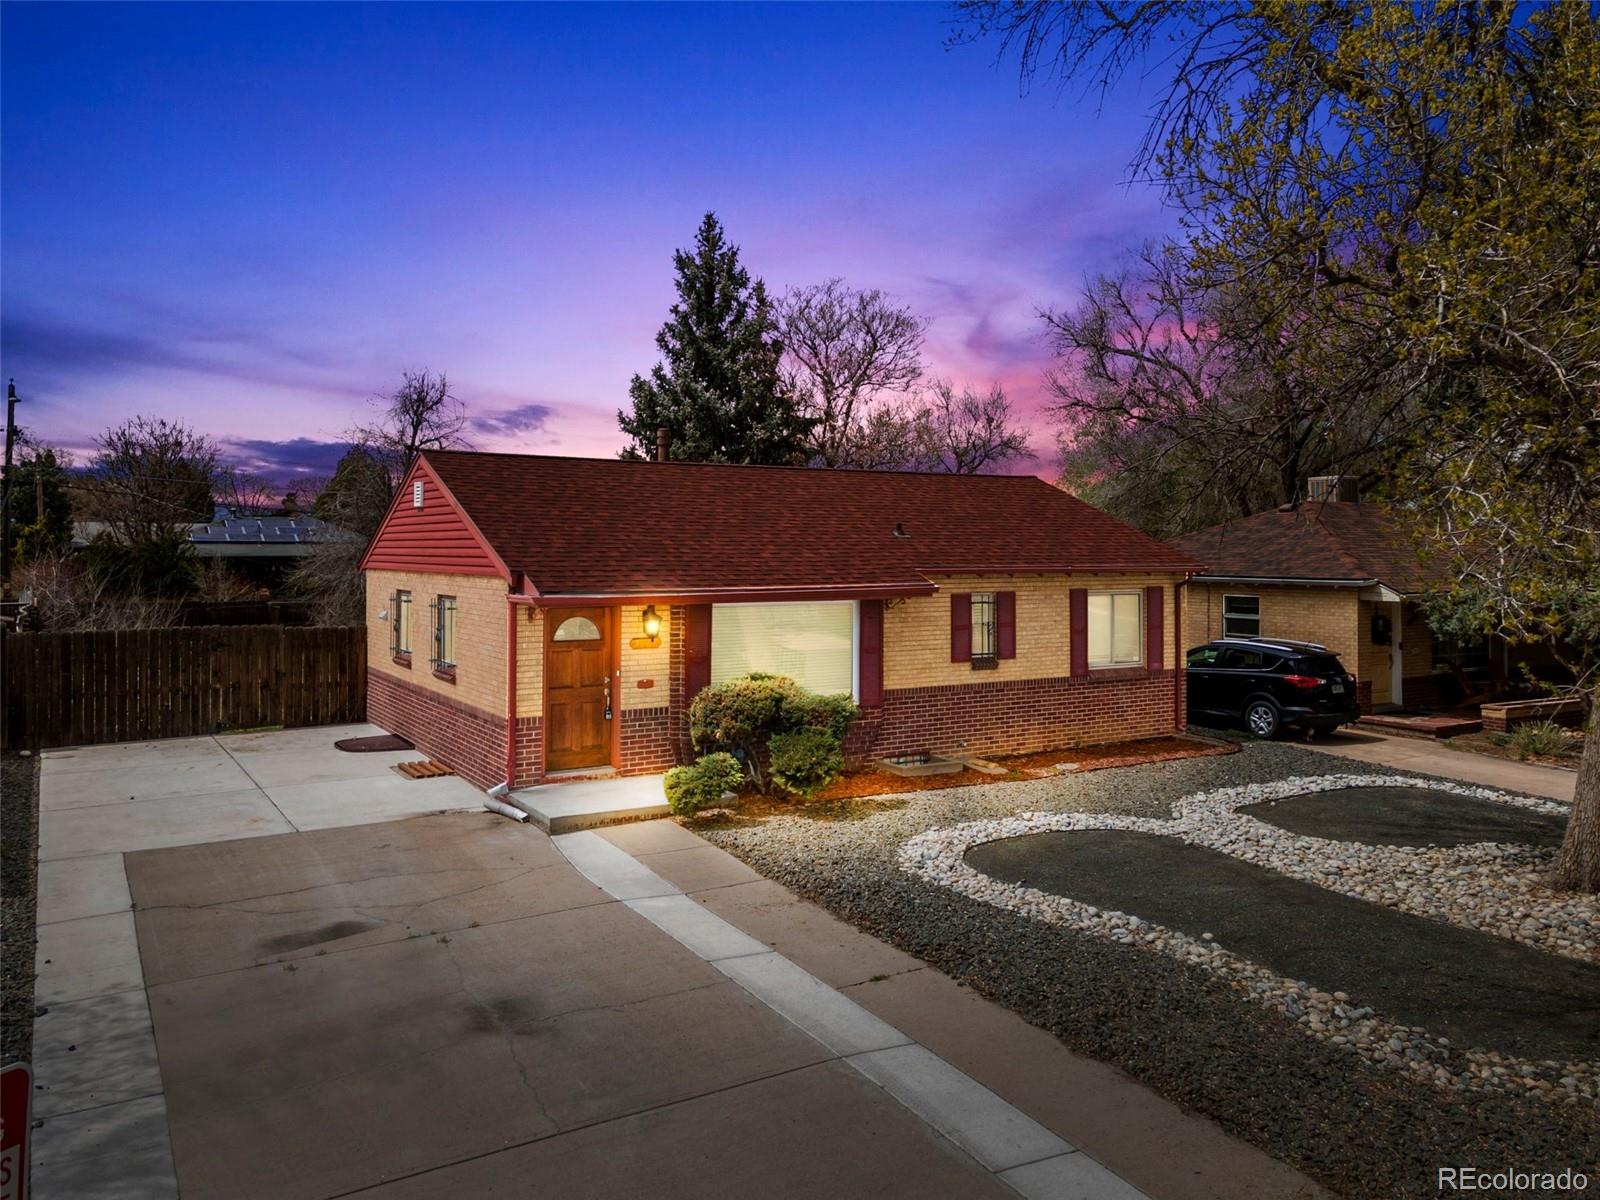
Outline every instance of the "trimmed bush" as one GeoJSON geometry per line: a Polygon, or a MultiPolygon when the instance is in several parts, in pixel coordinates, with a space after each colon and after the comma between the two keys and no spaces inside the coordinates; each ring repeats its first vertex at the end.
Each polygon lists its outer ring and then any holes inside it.
{"type": "Polygon", "coordinates": [[[728,752],[742,763],[756,786],[764,792],[772,790],[766,771],[770,745],[778,735],[805,730],[819,732],[831,740],[836,757],[856,710],[849,695],[820,696],[805,690],[788,677],[753,673],[701,690],[689,707],[689,731],[696,749],[728,752]]]}
{"type": "Polygon", "coordinates": [[[774,735],[769,742],[770,773],[772,780],[785,791],[809,798],[841,775],[844,766],[840,743],[830,729],[809,727],[774,735]]]}
{"type": "Polygon", "coordinates": [[[691,765],[673,767],[665,774],[664,787],[669,808],[676,816],[695,816],[701,809],[721,805],[723,794],[737,790],[744,778],[744,773],[737,760],[731,754],[716,752],[704,756],[691,765]]]}

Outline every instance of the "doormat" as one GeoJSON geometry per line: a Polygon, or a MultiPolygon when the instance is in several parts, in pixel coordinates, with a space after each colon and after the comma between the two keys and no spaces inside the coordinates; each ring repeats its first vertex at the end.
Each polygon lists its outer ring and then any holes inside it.
{"type": "Polygon", "coordinates": [[[394,765],[395,769],[407,777],[413,779],[423,779],[450,776],[456,773],[445,764],[429,760],[427,761],[405,762],[394,765]]]}
{"type": "Polygon", "coordinates": [[[336,741],[334,746],[339,750],[352,753],[408,751],[414,749],[414,745],[404,738],[391,734],[350,738],[336,741]]]}

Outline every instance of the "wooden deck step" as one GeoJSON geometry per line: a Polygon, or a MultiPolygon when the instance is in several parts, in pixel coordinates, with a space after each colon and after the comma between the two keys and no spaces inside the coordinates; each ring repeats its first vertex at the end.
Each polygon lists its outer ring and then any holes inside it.
{"type": "Polygon", "coordinates": [[[1481,731],[1484,725],[1480,719],[1459,716],[1388,713],[1363,715],[1357,722],[1357,727],[1406,736],[1442,739],[1481,731]]]}
{"type": "Polygon", "coordinates": [[[403,762],[395,765],[397,770],[408,778],[415,779],[437,778],[454,775],[453,769],[443,763],[430,760],[403,762]]]}

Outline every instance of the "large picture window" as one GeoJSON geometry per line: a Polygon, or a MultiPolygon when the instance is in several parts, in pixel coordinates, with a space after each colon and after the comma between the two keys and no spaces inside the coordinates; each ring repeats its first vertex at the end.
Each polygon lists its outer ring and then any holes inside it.
{"type": "Polygon", "coordinates": [[[442,667],[452,667],[456,664],[457,642],[457,610],[456,597],[441,595],[436,599],[434,636],[435,646],[435,665],[442,667]]]}
{"type": "Polygon", "coordinates": [[[1227,595],[1223,597],[1223,618],[1222,629],[1224,638],[1257,638],[1261,635],[1260,602],[1259,596],[1227,595]]]}
{"type": "Polygon", "coordinates": [[[855,693],[856,610],[853,601],[833,602],[714,605],[712,614],[710,680],[714,685],[755,671],[787,676],[809,690],[820,694],[855,693]]]}
{"type": "Polygon", "coordinates": [[[1144,656],[1143,595],[1137,591],[1124,592],[1090,592],[1087,597],[1087,639],[1088,659],[1090,667],[1132,666],[1143,664],[1144,656]]]}
{"type": "Polygon", "coordinates": [[[410,624],[411,614],[411,591],[401,589],[394,594],[392,606],[392,652],[396,655],[409,656],[412,651],[410,624]]]}

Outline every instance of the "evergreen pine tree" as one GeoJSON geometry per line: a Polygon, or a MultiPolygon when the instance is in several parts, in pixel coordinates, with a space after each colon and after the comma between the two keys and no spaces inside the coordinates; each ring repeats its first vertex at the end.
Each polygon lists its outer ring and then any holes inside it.
{"type": "Polygon", "coordinates": [[[740,264],[738,247],[729,244],[714,213],[705,214],[692,251],[678,250],[674,257],[678,298],[656,339],[662,358],[646,377],[635,375],[631,383],[632,413],[618,411],[619,425],[631,440],[621,456],[637,460],[655,457],[658,427],[668,428],[673,460],[776,464],[803,462],[808,425],[780,373],[781,348],[772,307],[761,279],[753,280],[740,264]]]}

